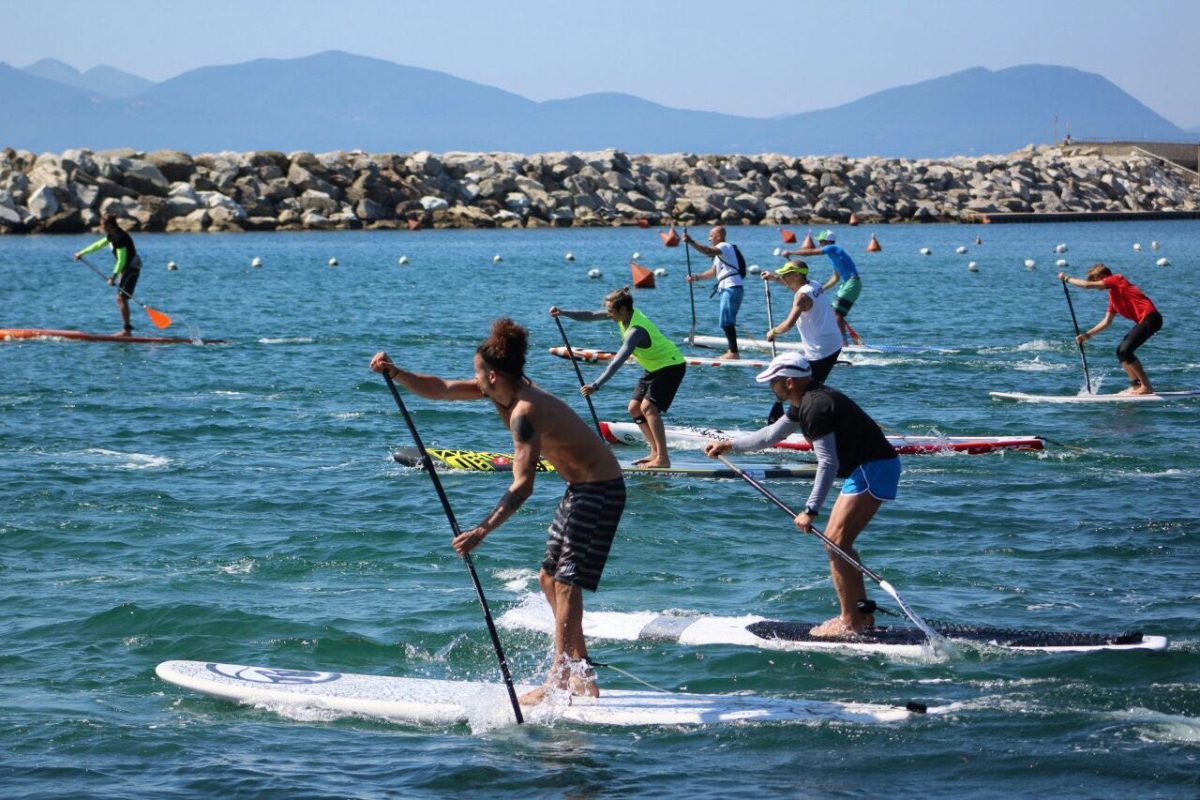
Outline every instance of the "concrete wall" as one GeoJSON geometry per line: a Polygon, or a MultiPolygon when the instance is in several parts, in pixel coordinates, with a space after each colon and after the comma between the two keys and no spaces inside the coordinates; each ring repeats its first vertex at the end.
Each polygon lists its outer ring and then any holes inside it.
{"type": "Polygon", "coordinates": [[[1075,141],[1063,145],[1065,153],[1069,155],[1081,151],[1092,152],[1111,157],[1127,157],[1133,153],[1135,147],[1153,154],[1193,171],[1198,171],[1198,161],[1200,161],[1200,142],[1186,143],[1175,143],[1125,140],[1123,141],[1075,141]]]}

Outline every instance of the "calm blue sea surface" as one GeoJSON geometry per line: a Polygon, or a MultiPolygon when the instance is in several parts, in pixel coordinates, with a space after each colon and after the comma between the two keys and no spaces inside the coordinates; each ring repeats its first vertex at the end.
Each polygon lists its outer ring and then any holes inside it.
{"type": "MultiPolygon", "coordinates": [[[[922,616],[958,622],[1044,629],[1144,631],[1172,637],[1166,654],[1016,655],[965,649],[954,658],[909,660],[643,643],[593,642],[593,656],[667,689],[890,703],[919,699],[943,711],[890,727],[843,724],[757,725],[696,730],[581,728],[437,729],[242,707],[163,684],[153,672],[160,660],[191,659],[407,676],[494,680],[498,672],[477,602],[427,475],[392,463],[389,452],[412,442],[382,379],[366,369],[371,354],[384,348],[408,369],[469,378],[473,351],[495,316],[510,314],[532,331],[528,374],[587,414],[569,364],[544,352],[561,341],[547,307],[599,307],[602,294],[629,281],[628,258],[670,271],[657,290],[637,292],[636,305],[680,341],[692,326],[683,250],[663,248],[655,229],[138,235],[145,264],[137,298],[176,318],[170,333],[228,339],[227,346],[159,346],[43,341],[0,344],[0,684],[0,794],[8,798],[368,798],[481,794],[528,797],[933,796],[1195,797],[1200,791],[1200,450],[1200,402],[1097,407],[1010,404],[989,399],[988,390],[1075,394],[1084,383],[1055,259],[1067,258],[1076,276],[1101,259],[1139,284],[1162,309],[1166,326],[1140,353],[1157,389],[1200,388],[1200,224],[1189,221],[1047,225],[879,227],[883,253],[865,254],[870,228],[839,229],[866,282],[850,320],[868,341],[957,347],[955,354],[863,357],[830,379],[892,432],[1043,435],[1054,442],[1045,452],[905,458],[899,502],[886,506],[859,541],[861,554],[922,616]]],[[[593,610],[689,612],[821,621],[834,611],[825,553],[741,481],[631,479],[628,509],[593,610]]],[[[0,326],[118,330],[112,291],[69,256],[93,237],[0,237],[0,326]]],[[[475,562],[496,616],[529,600],[560,481],[543,476],[531,501],[477,552],[475,562]]],[[[746,369],[691,369],[668,421],[745,428],[762,423],[769,396],[746,369]]],[[[512,443],[489,403],[438,403],[407,396],[427,445],[504,450],[512,443]]],[[[464,526],[490,511],[507,484],[503,476],[445,474],[446,489],[464,526]]],[[[518,678],[539,679],[550,640],[534,632],[500,631],[518,678]]],[[[1107,392],[1125,385],[1112,350],[1130,324],[1121,320],[1088,346],[1089,364],[1107,392]]],[[[601,418],[621,419],[637,370],[628,366],[595,399],[601,418]]],[[[731,229],[751,264],[773,265],[776,229],[731,229]]],[[[615,326],[567,322],[573,346],[616,349],[615,326]]],[[[751,282],[742,311],[742,330],[761,337],[767,322],[760,283],[751,282]]],[[[1104,293],[1072,291],[1083,326],[1104,316],[1104,293]]],[[[697,288],[698,332],[717,334],[717,305],[697,288]]],[[[801,506],[808,481],[771,483],[786,500],[801,506]]],[[[626,676],[601,670],[602,687],[639,688],[626,676]]],[[[138,334],[158,332],[135,306],[138,334]]]]}

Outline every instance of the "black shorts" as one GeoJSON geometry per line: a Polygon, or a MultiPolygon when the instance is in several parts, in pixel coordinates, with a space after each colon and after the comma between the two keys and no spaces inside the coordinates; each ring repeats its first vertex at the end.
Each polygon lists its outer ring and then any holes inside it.
{"type": "Polygon", "coordinates": [[[598,586],[626,501],[626,490],[623,476],[606,481],[569,484],[550,526],[542,570],[559,582],[594,591],[598,586]]]}
{"type": "Polygon", "coordinates": [[[644,372],[636,384],[632,399],[636,401],[648,398],[663,414],[667,411],[672,403],[686,371],[686,364],[681,363],[662,368],[653,372],[644,372]]]}
{"type": "Polygon", "coordinates": [[[829,356],[809,362],[812,378],[812,383],[815,384],[824,382],[836,364],[842,351],[840,349],[829,356]]]}
{"type": "Polygon", "coordinates": [[[131,270],[126,267],[117,278],[115,285],[125,296],[132,296],[135,290],[140,274],[140,269],[135,269],[131,270]]]}
{"type": "Polygon", "coordinates": [[[1152,336],[1159,331],[1163,323],[1163,319],[1159,311],[1154,311],[1147,315],[1128,332],[1116,349],[1116,355],[1121,363],[1131,363],[1138,360],[1134,352],[1152,336]]]}

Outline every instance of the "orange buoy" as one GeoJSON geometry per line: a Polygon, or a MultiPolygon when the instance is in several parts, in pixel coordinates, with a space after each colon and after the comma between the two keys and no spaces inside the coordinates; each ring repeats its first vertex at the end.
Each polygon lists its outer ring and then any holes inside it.
{"type": "Polygon", "coordinates": [[[872,232],[871,236],[870,241],[866,249],[867,252],[880,252],[882,249],[875,235],[872,232]]]}
{"type": "Polygon", "coordinates": [[[407,219],[407,226],[410,231],[415,231],[421,229],[421,223],[420,219],[407,219]]]}
{"type": "Polygon", "coordinates": [[[859,223],[855,213],[852,212],[847,223],[851,226],[857,226],[859,223]]]}
{"type": "Polygon", "coordinates": [[[655,288],[655,279],[653,271],[631,260],[630,264],[633,286],[636,288],[641,288],[648,289],[655,288]]]}
{"type": "Polygon", "coordinates": [[[797,239],[795,234],[793,231],[780,228],[780,234],[784,243],[796,243],[797,239]]]}
{"type": "Polygon", "coordinates": [[[811,235],[811,232],[808,232],[805,239],[801,245],[802,249],[815,249],[816,247],[811,235]]]}
{"type": "Polygon", "coordinates": [[[680,242],[680,238],[672,225],[667,232],[660,232],[660,236],[662,237],[664,246],[669,247],[674,247],[678,246],[680,242]]]}
{"type": "Polygon", "coordinates": [[[638,227],[644,229],[649,227],[649,220],[645,218],[638,218],[637,223],[638,227]]]}

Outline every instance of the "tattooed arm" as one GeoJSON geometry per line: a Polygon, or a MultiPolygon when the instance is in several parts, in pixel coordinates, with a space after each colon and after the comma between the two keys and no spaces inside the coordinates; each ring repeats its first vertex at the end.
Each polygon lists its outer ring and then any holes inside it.
{"type": "Polygon", "coordinates": [[[510,422],[514,442],[513,479],[508,489],[485,519],[474,528],[455,537],[452,544],[460,555],[465,555],[478,546],[489,533],[501,525],[519,509],[532,493],[537,464],[540,457],[541,436],[533,421],[532,406],[525,402],[518,402],[511,415],[510,422]]]}

